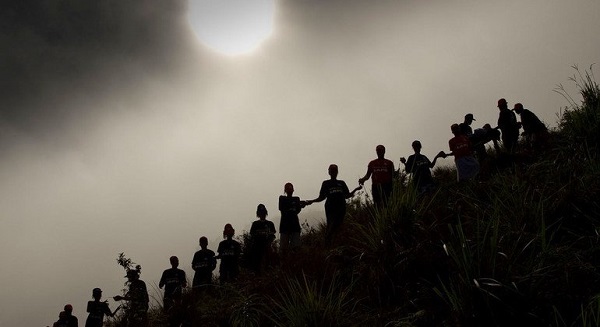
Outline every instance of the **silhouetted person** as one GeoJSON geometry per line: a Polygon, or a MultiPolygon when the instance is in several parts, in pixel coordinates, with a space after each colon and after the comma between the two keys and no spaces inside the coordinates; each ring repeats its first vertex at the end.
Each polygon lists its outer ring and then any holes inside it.
{"type": "Polygon", "coordinates": [[[306,205],[306,201],[301,201],[299,197],[293,196],[294,188],[293,184],[288,182],[284,186],[284,195],[279,196],[279,200],[278,207],[281,213],[280,225],[279,229],[280,235],[280,246],[281,252],[285,252],[289,249],[298,247],[300,244],[300,236],[301,228],[298,215],[303,207],[306,205]]]}
{"type": "Polygon", "coordinates": [[[139,279],[139,270],[135,269],[129,269],[126,276],[128,280],[129,288],[125,296],[116,296],[112,299],[119,301],[123,300],[128,301],[128,306],[126,311],[127,327],[143,327],[148,326],[148,317],[147,312],[149,308],[149,298],[145,282],[139,279]]]}
{"type": "Polygon", "coordinates": [[[449,146],[451,153],[442,155],[445,156],[454,156],[457,172],[457,180],[459,182],[475,178],[479,171],[479,164],[473,155],[472,145],[468,137],[461,132],[458,124],[451,125],[451,130],[455,137],[449,140],[449,146]]]}
{"type": "Polygon", "coordinates": [[[420,141],[416,140],[412,143],[412,147],[415,153],[409,156],[408,160],[403,157],[399,159],[405,166],[405,172],[412,174],[412,184],[416,189],[418,194],[422,194],[431,190],[435,187],[435,183],[432,177],[430,168],[431,170],[434,166],[439,156],[444,156],[444,152],[439,152],[434,158],[433,163],[425,156],[420,153],[422,148],[420,141]]]}
{"type": "Polygon", "coordinates": [[[260,273],[264,267],[269,265],[269,261],[271,254],[271,245],[275,237],[276,230],[273,222],[266,219],[268,215],[268,212],[264,204],[259,204],[256,211],[256,215],[259,219],[253,222],[250,230],[251,252],[250,256],[251,260],[251,266],[256,273],[260,273]]]}
{"type": "Polygon", "coordinates": [[[377,145],[376,149],[377,159],[370,161],[365,176],[359,179],[359,184],[363,185],[365,181],[371,177],[372,181],[372,195],[374,204],[379,205],[386,204],[392,193],[393,187],[393,178],[395,170],[393,162],[384,158],[385,154],[385,147],[382,145],[377,145]]]}
{"type": "Polygon", "coordinates": [[[116,313],[120,308],[120,306],[112,313],[106,301],[101,302],[102,294],[102,290],[99,288],[93,288],[92,295],[93,301],[88,301],[86,310],[89,314],[86,320],[85,327],[103,327],[104,316],[114,317],[116,313]]]}
{"type": "Polygon", "coordinates": [[[239,273],[239,259],[241,252],[241,245],[233,239],[235,232],[231,224],[226,224],[224,228],[223,235],[226,239],[220,242],[217,250],[218,254],[216,258],[221,260],[220,265],[220,280],[221,284],[232,282],[236,279],[239,273]]]}
{"type": "Polygon", "coordinates": [[[459,126],[463,134],[469,137],[473,134],[473,131],[471,127],[472,122],[475,121],[475,120],[472,113],[469,113],[465,115],[463,123],[460,123],[459,126]]]}
{"type": "Polygon", "coordinates": [[[518,145],[519,129],[519,125],[517,121],[515,113],[512,110],[508,109],[507,101],[503,98],[498,100],[499,115],[498,124],[497,128],[501,130],[502,135],[501,136],[504,147],[508,153],[514,153],[516,150],[518,145]]]}
{"type": "Polygon", "coordinates": [[[356,191],[362,188],[362,185],[350,192],[345,182],[341,180],[337,180],[338,172],[338,166],[332,163],[327,170],[331,179],[323,181],[320,189],[319,196],[315,199],[307,201],[308,206],[309,205],[315,202],[320,202],[326,199],[325,208],[327,227],[325,238],[326,243],[330,243],[334,235],[342,225],[346,212],[346,199],[350,198],[354,195],[356,191]]]}
{"type": "Polygon", "coordinates": [[[159,287],[161,290],[164,286],[163,308],[165,312],[169,312],[173,306],[181,302],[183,288],[187,287],[186,275],[184,271],[178,268],[179,264],[178,256],[171,256],[170,259],[171,268],[164,271],[159,282],[159,287]]]}
{"type": "Polygon", "coordinates": [[[61,311],[59,314],[59,318],[53,325],[53,327],[68,327],[68,319],[67,314],[65,311],[61,311]]]}
{"type": "Polygon", "coordinates": [[[498,152],[500,149],[498,143],[500,139],[500,133],[497,129],[493,129],[490,124],[486,124],[481,128],[477,128],[474,132],[469,138],[470,139],[477,158],[480,162],[487,157],[487,153],[485,145],[490,142],[493,142],[494,147],[498,152]]]}
{"type": "Polygon", "coordinates": [[[64,307],[64,312],[66,313],[69,327],[78,327],[78,321],[77,317],[72,314],[73,310],[73,306],[70,304],[66,304],[64,307]]]}
{"type": "Polygon", "coordinates": [[[546,144],[549,136],[548,130],[546,126],[534,113],[527,109],[525,109],[521,103],[516,103],[513,110],[520,115],[521,123],[523,130],[522,134],[525,138],[528,144],[532,146],[534,149],[538,149],[546,144]]]}
{"type": "Polygon", "coordinates": [[[195,253],[192,262],[192,267],[195,272],[193,282],[193,288],[198,288],[199,286],[212,284],[212,273],[216,267],[216,262],[215,253],[207,248],[208,244],[208,239],[203,236],[199,240],[199,244],[202,249],[195,253]]]}

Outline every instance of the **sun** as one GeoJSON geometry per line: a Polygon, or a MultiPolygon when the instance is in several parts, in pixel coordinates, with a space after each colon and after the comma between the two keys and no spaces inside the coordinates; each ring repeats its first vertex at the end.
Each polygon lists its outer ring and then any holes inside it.
{"type": "Polygon", "coordinates": [[[188,20],[200,42],[218,52],[228,55],[234,55],[245,54],[253,51],[266,39],[271,35],[273,29],[274,11],[274,0],[189,0],[188,20]]]}

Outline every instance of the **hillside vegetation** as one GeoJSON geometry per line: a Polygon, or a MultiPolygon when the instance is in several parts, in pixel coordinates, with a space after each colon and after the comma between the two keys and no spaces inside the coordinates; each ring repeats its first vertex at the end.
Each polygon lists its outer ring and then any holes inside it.
{"type": "MultiPolygon", "coordinates": [[[[259,277],[243,269],[237,284],[221,286],[217,283],[198,294],[187,293],[180,311],[194,326],[539,326],[599,326],[600,320],[600,90],[591,72],[577,72],[571,81],[578,87],[582,100],[574,100],[561,86],[557,89],[570,103],[558,116],[558,127],[551,132],[550,146],[539,152],[523,151],[511,159],[500,153],[490,152],[495,159],[488,176],[470,183],[456,183],[454,169],[440,168],[433,171],[439,186],[436,191],[424,196],[416,196],[403,174],[395,186],[395,196],[387,208],[379,210],[368,203],[356,201],[350,203],[343,229],[331,246],[323,246],[324,226],[304,226],[301,249],[273,259],[273,265],[259,277]]],[[[159,307],[152,310],[152,326],[168,326],[159,307]]],[[[240,242],[247,243],[247,236],[240,236],[240,242]]]]}

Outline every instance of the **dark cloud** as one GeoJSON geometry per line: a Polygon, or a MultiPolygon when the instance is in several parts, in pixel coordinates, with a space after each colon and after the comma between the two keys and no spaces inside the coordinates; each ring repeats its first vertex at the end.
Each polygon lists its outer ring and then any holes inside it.
{"type": "Polygon", "coordinates": [[[186,0],[153,0],[131,1],[109,0],[96,1],[66,0],[13,0],[0,3],[0,72],[0,100],[3,104],[0,108],[0,119],[21,129],[36,131],[57,127],[76,110],[85,111],[89,108],[73,108],[72,102],[78,103],[77,99],[96,102],[113,95],[120,90],[134,88],[138,81],[149,76],[168,75],[178,61],[179,49],[184,46],[186,0]]]}

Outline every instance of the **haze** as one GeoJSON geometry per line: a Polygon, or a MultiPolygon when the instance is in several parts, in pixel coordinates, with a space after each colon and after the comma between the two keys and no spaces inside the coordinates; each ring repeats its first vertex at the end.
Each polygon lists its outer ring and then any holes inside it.
{"type": "MultiPolygon", "coordinates": [[[[600,2],[592,0],[556,1],[383,1],[331,0],[275,1],[272,33],[252,51],[236,56],[224,55],[198,40],[187,19],[188,3],[182,0],[106,1],[101,2],[14,0],[0,4],[0,97],[0,241],[0,290],[0,326],[50,326],[66,303],[72,303],[81,322],[86,318],[85,306],[94,287],[103,288],[106,299],[123,289],[124,273],[114,260],[121,251],[142,266],[142,278],[153,289],[172,254],[179,256],[182,268],[192,277],[190,263],[200,236],[206,235],[215,250],[225,223],[232,223],[238,234],[249,229],[258,203],[264,203],[278,227],[277,198],[288,180],[301,198],[315,198],[330,163],[338,163],[341,178],[354,188],[380,143],[387,147],[387,157],[399,165],[398,158],[412,153],[410,142],[419,138],[428,157],[447,149],[451,126],[470,112],[475,116],[474,128],[497,121],[496,99],[504,96],[511,106],[520,101],[552,127],[556,125],[556,115],[567,102],[552,90],[561,82],[571,89],[567,78],[575,73],[573,63],[584,69],[599,61],[600,2]]],[[[324,219],[322,204],[315,204],[300,214],[313,225],[324,219]]],[[[437,162],[450,166],[451,158],[437,162]]]]}

